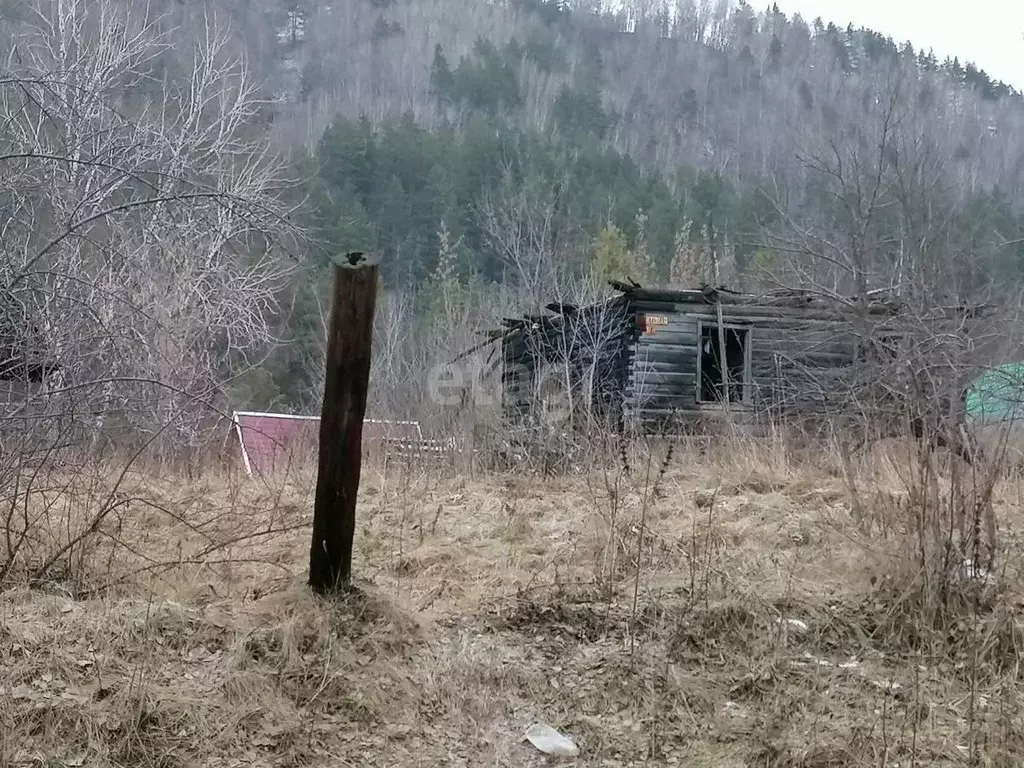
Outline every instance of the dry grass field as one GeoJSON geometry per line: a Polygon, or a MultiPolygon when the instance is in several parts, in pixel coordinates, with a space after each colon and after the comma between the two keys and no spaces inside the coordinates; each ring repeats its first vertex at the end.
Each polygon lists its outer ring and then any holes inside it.
{"type": "MultiPolygon", "coordinates": [[[[845,483],[825,462],[798,462],[777,449],[755,454],[737,447],[709,457],[677,451],[654,488],[659,452],[651,463],[561,479],[367,468],[359,506],[356,565],[359,592],[335,603],[315,599],[304,586],[312,497],[311,480],[269,484],[216,474],[196,481],[129,474],[117,509],[40,577],[9,580],[0,597],[0,766],[541,766],[559,762],[536,751],[522,736],[530,723],[545,722],[575,739],[581,755],[563,762],[587,766],[867,766],[1018,765],[1024,752],[1024,708],[1020,702],[1023,583],[1017,555],[1022,518],[1018,482],[1005,481],[996,492],[1002,545],[1001,571],[983,583],[965,577],[932,584],[914,569],[915,540],[897,502],[899,481],[879,480],[871,531],[853,524],[845,483]]],[[[52,542],[35,536],[32,557],[43,557],[79,519],[91,524],[87,500],[48,512],[52,542]]]]}

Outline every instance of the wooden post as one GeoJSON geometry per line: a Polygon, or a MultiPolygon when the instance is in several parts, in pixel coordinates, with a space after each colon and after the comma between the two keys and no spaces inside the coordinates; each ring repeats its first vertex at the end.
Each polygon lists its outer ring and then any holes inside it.
{"type": "Polygon", "coordinates": [[[327,344],[326,377],[320,423],[318,468],[310,559],[309,586],[318,593],[345,590],[350,584],[357,493],[360,479],[362,451],[362,430],[366,406],[371,357],[372,328],[375,309],[378,272],[376,261],[361,253],[353,253],[336,262],[334,286],[327,344]]]}
{"type": "Polygon", "coordinates": [[[715,237],[712,213],[708,211],[707,216],[708,235],[712,259],[716,294],[716,304],[718,328],[719,360],[722,389],[722,399],[720,404],[723,410],[727,411],[730,409],[729,374],[727,352],[727,346],[720,292],[722,285],[719,257],[715,237]]]}

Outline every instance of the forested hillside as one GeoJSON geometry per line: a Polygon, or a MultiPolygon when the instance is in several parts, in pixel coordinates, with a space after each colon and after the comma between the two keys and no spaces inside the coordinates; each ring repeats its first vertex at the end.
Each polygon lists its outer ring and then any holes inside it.
{"type": "MultiPolygon", "coordinates": [[[[423,366],[442,361],[499,312],[528,310],[566,292],[594,291],[610,276],[648,283],[721,282],[750,289],[785,284],[849,293],[883,287],[923,296],[1017,294],[1024,271],[1024,98],[967,62],[943,60],[867,29],[840,28],[770,9],[705,0],[646,0],[604,9],[597,0],[211,0],[152,9],[128,0],[22,1],[2,4],[2,30],[11,53],[5,101],[7,155],[24,159],[7,181],[25,198],[8,212],[8,249],[21,236],[42,239],[43,261],[14,249],[9,264],[77,265],[79,285],[68,300],[92,306],[108,296],[94,327],[79,330],[106,357],[81,364],[140,377],[174,378],[181,387],[201,386],[234,403],[315,409],[322,355],[324,263],[330,253],[372,247],[383,254],[385,281],[377,391],[383,410],[416,408],[417,397],[383,382],[422,386],[423,366]],[[108,317],[126,317],[114,290],[138,290],[136,328],[111,331],[108,317]]],[[[65,277],[59,291],[47,282],[39,312],[59,316],[65,277]]]]}
{"type": "MultiPolygon", "coordinates": [[[[628,276],[643,282],[694,283],[712,279],[716,261],[720,281],[750,289],[783,282],[847,291],[884,287],[955,294],[1016,288],[1020,274],[1024,153],[1024,98],[966,61],[939,61],[929,52],[870,31],[788,16],[777,5],[764,9],[694,0],[635,3],[613,14],[590,2],[435,0],[353,0],[342,2],[282,2],[242,33],[275,93],[274,135],[283,148],[305,147],[304,177],[311,178],[306,221],[326,251],[371,247],[384,253],[388,288],[413,297],[439,268],[464,287],[499,284],[518,292],[520,306],[548,301],[553,276],[628,276]]],[[[295,332],[310,321],[294,314],[287,324],[295,332]]]]}
{"type": "Polygon", "coordinates": [[[996,192],[997,201],[1017,201],[1022,191],[1024,103],[1012,90],[959,61],[943,62],[867,30],[841,29],[785,16],[776,6],[760,14],[743,4],[733,11],[691,1],[612,16],[580,4],[571,11],[553,2],[375,2],[356,0],[341,12],[327,4],[288,4],[293,30],[279,45],[295,82],[281,79],[281,92],[290,99],[287,135],[317,143],[323,128],[334,122],[317,148],[329,201],[323,213],[347,225],[330,233],[336,243],[366,238],[395,256],[394,280],[426,272],[436,257],[437,232],[442,217],[454,233],[467,235],[465,261],[495,280],[502,276],[502,249],[484,235],[479,210],[502,181],[548,189],[565,221],[557,230],[578,226],[592,237],[596,227],[611,222],[635,239],[637,213],[648,216],[650,248],[660,279],[667,279],[677,237],[690,220],[689,238],[700,238],[701,217],[710,210],[718,228],[748,242],[773,220],[773,202],[819,210],[828,192],[819,187],[809,158],[835,139],[852,139],[851,129],[870,145],[873,129],[892,99],[900,120],[916,120],[914,142],[929,141],[958,204],[996,192]],[[436,137],[424,144],[412,123],[436,137]],[[772,201],[760,200],[759,190],[771,191],[772,201]]]}

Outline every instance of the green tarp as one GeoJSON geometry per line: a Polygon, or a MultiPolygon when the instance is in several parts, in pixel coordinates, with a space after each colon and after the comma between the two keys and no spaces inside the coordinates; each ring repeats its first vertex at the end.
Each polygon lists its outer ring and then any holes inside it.
{"type": "Polygon", "coordinates": [[[968,417],[982,421],[998,421],[1024,419],[1024,363],[1013,363],[1000,366],[989,371],[977,378],[968,388],[966,404],[968,417]]]}

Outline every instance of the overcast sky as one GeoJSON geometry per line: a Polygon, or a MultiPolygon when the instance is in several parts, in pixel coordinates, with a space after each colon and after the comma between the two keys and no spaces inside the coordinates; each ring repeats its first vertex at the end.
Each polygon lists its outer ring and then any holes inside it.
{"type": "MultiPolygon", "coordinates": [[[[1024,91],[1024,0],[971,0],[967,2],[952,0],[778,0],[779,9],[789,16],[799,12],[809,25],[817,16],[843,27],[852,22],[855,27],[867,27],[891,37],[899,44],[909,39],[915,48],[932,48],[940,60],[947,56],[959,56],[961,63],[972,61],[994,79],[1006,82],[1024,91]]],[[[769,4],[764,0],[750,2],[757,11],[769,4]]]]}

